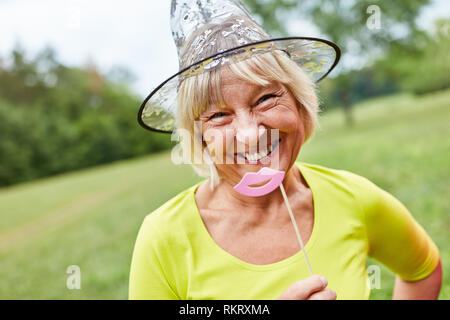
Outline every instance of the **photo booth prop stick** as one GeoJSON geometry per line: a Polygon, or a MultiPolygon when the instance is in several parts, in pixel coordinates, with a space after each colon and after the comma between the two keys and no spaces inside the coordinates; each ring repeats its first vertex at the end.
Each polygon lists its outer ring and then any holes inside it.
{"type": "Polygon", "coordinates": [[[278,187],[279,187],[286,205],[299,243],[307,264],[310,274],[313,275],[312,269],[304,247],[302,239],[299,231],[289,202],[282,183],[285,175],[284,171],[277,170],[265,167],[262,167],[257,173],[249,172],[246,173],[241,180],[234,188],[238,192],[244,195],[252,197],[259,197],[274,191],[278,187]],[[252,185],[259,184],[268,181],[265,185],[258,187],[249,187],[252,185]]]}

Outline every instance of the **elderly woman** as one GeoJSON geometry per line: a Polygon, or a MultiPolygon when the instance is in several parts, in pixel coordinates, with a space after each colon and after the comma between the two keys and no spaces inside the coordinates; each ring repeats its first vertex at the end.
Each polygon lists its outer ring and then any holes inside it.
{"type": "MultiPolygon", "coordinates": [[[[248,50],[241,46],[244,33],[238,30],[253,30],[261,35],[265,33],[248,15],[238,1],[229,1],[234,11],[232,15],[212,15],[178,46],[182,71],[164,83],[160,98],[152,100],[151,108],[166,103],[172,81],[176,96],[176,110],[173,118],[178,128],[190,134],[182,136],[181,146],[196,171],[206,179],[175,196],[145,218],[136,242],[131,266],[129,299],[368,299],[370,292],[366,263],[369,256],[375,258],[397,274],[393,299],[436,299],[439,293],[441,282],[441,265],[438,249],[402,203],[367,179],[350,172],[297,161],[301,148],[312,135],[316,126],[319,108],[314,84],[305,63],[296,63],[292,43],[276,42],[278,46],[257,45],[248,50]],[[306,255],[302,254],[282,194],[278,189],[259,197],[247,197],[234,189],[247,172],[256,172],[264,166],[286,172],[282,184],[291,207],[306,255]],[[307,261],[315,274],[310,276],[307,261]],[[206,67],[213,61],[219,61],[212,67],[206,67]],[[236,9],[242,15],[236,19],[236,9]],[[188,67],[199,61],[193,69],[188,67]]],[[[174,1],[172,8],[172,28],[184,20],[176,14],[180,1],[174,1]]],[[[167,127],[156,125],[154,112],[146,123],[153,130],[166,131],[167,127]]],[[[157,112],[160,123],[171,119],[168,111],[162,108],[157,112]]],[[[318,71],[323,78],[335,64],[326,70],[318,71]]],[[[145,114],[140,112],[140,122],[144,124],[145,114]]],[[[208,11],[205,3],[200,12],[208,11]]],[[[193,2],[186,6],[191,10],[193,2]]]]}

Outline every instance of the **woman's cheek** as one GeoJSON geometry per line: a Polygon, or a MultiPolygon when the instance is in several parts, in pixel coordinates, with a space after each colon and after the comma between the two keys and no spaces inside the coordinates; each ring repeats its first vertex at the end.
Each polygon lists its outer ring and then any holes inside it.
{"type": "Polygon", "coordinates": [[[297,125],[297,115],[288,108],[280,106],[280,107],[273,108],[262,113],[261,114],[261,122],[272,128],[277,129],[283,132],[289,132],[293,130],[297,125]]]}
{"type": "Polygon", "coordinates": [[[226,131],[215,128],[210,128],[204,132],[204,138],[210,153],[213,158],[214,162],[218,164],[225,163],[227,147],[227,138],[226,131]]]}

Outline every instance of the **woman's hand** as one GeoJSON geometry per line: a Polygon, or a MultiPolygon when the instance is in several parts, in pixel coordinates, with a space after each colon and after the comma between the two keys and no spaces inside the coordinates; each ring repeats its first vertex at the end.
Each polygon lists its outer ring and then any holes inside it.
{"type": "Polygon", "coordinates": [[[336,300],[336,292],[330,289],[326,288],[328,282],[325,277],[315,275],[310,277],[296,282],[287,289],[277,300],[336,300]]]}

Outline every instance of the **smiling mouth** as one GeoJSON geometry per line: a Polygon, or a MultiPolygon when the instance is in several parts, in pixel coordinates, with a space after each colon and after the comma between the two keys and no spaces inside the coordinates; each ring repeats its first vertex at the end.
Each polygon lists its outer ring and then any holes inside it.
{"type": "Polygon", "coordinates": [[[246,163],[249,163],[254,164],[259,163],[265,158],[266,158],[270,157],[274,150],[276,150],[280,143],[281,139],[278,139],[278,140],[272,143],[268,146],[258,152],[252,153],[236,153],[237,156],[242,158],[246,160],[246,163]]]}

